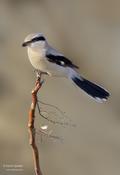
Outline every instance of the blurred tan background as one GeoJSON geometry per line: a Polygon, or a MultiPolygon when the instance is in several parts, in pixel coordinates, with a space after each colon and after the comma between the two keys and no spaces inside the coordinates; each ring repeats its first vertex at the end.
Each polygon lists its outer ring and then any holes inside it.
{"type": "MultiPolygon", "coordinates": [[[[24,1],[10,0],[1,0],[0,3],[0,175],[19,175],[34,174],[31,149],[28,143],[28,133],[27,129],[28,111],[31,100],[30,92],[34,84],[35,76],[32,68],[27,57],[27,51],[20,46],[27,34],[34,32],[43,32],[51,44],[62,52],[75,63],[79,65],[81,73],[87,78],[97,83],[102,85],[111,92],[111,97],[107,103],[99,104],[92,100],[80,90],[76,88],[68,81],[64,79],[52,78],[47,78],[45,83],[41,90],[40,99],[45,102],[58,106],[61,110],[65,111],[67,115],[77,126],[74,128],[70,127],[64,128],[60,126],[53,126],[54,133],[63,137],[65,141],[61,142],[52,140],[45,139],[42,143],[39,143],[41,167],[44,175],[71,175],[75,174],[84,175],[120,175],[120,84],[119,80],[120,70],[120,1],[116,0],[73,0],[28,0],[24,1]],[[6,165],[22,165],[23,171],[7,171],[6,165]]],[[[45,120],[42,124],[46,124],[45,120]]],[[[38,125],[41,124],[39,120],[38,125]]]]}

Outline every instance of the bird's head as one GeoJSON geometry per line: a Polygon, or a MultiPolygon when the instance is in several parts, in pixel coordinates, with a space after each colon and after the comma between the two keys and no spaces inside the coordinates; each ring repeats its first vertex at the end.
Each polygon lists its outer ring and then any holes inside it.
{"type": "Polygon", "coordinates": [[[32,34],[29,34],[25,39],[22,45],[24,47],[32,47],[32,48],[36,47],[40,47],[44,45],[45,45],[46,41],[46,40],[42,33],[36,33],[32,34]]]}

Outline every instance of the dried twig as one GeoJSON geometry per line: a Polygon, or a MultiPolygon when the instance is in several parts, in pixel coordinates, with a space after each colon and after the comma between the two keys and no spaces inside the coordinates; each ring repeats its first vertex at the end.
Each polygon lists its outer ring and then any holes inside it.
{"type": "Polygon", "coordinates": [[[44,130],[40,129],[36,132],[39,136],[39,133],[43,134],[43,135],[48,137],[49,138],[55,139],[58,140],[62,140],[60,141],[64,140],[60,137],[56,135],[52,135],[52,131],[46,132],[44,130]]]}
{"type": "MultiPolygon", "coordinates": [[[[53,123],[51,124],[56,124],[61,125],[65,127],[66,126],[70,126],[75,127],[76,125],[72,123],[72,121],[67,117],[69,116],[65,115],[65,112],[64,112],[56,106],[51,104],[46,103],[39,100],[38,99],[37,104],[38,112],[41,117],[47,120],[47,121],[53,123]],[[50,112],[44,111],[42,111],[39,105],[39,103],[45,105],[46,105],[55,109],[62,115],[62,118],[60,119],[66,119],[66,117],[68,121],[69,119],[68,123],[67,121],[59,121],[51,119],[44,115],[43,113],[45,113],[49,115],[50,115],[50,112]]],[[[57,113],[56,116],[58,117],[60,116],[57,116],[57,113]]]]}
{"type": "MultiPolygon", "coordinates": [[[[37,175],[42,175],[41,168],[40,170],[39,158],[39,154],[38,149],[36,143],[36,134],[40,133],[39,132],[44,135],[50,137],[48,138],[59,139],[61,140],[61,138],[55,135],[50,134],[52,133],[51,131],[47,132],[41,129],[37,130],[36,129],[34,126],[35,116],[35,111],[37,106],[39,114],[39,115],[48,121],[54,124],[57,124],[65,126],[65,125],[69,125],[69,122],[53,121],[55,120],[50,119],[44,115],[43,115],[39,105],[39,103],[50,106],[53,108],[54,108],[62,114],[64,118],[66,117],[64,112],[62,111],[57,107],[56,106],[45,103],[38,100],[37,95],[37,94],[41,87],[44,81],[41,81],[41,75],[46,73],[42,72],[42,73],[37,70],[35,70],[36,74],[37,74],[37,78],[34,89],[32,91],[32,101],[29,112],[28,128],[29,132],[29,144],[31,145],[33,154],[34,167],[35,173],[37,175]]],[[[75,126],[73,125],[72,125],[70,126],[75,126]]]]}
{"type": "Polygon", "coordinates": [[[39,163],[39,154],[38,149],[36,144],[36,140],[35,139],[36,133],[34,125],[35,116],[35,112],[37,101],[37,94],[42,85],[41,78],[41,76],[38,76],[37,80],[35,84],[35,88],[32,91],[32,101],[31,106],[29,112],[29,116],[28,127],[30,139],[29,137],[29,143],[32,147],[33,156],[34,166],[35,174],[38,175],[42,175],[42,174],[39,163]]]}

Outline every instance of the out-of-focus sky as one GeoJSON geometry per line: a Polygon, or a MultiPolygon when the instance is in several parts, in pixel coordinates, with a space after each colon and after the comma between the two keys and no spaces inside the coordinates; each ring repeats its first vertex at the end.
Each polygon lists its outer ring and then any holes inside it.
{"type": "MultiPolygon", "coordinates": [[[[60,78],[47,78],[41,90],[40,99],[45,102],[55,105],[65,112],[73,122],[77,125],[75,128],[69,127],[64,128],[59,126],[53,126],[54,133],[60,135],[65,139],[62,143],[58,141],[50,141],[47,139],[39,144],[41,167],[44,175],[68,175],[78,174],[87,175],[120,175],[120,91],[120,85],[119,81],[120,71],[120,2],[116,0],[106,0],[102,1],[98,0],[49,0],[29,0],[24,1],[10,0],[1,0],[0,3],[0,175],[18,175],[34,174],[31,149],[28,143],[28,132],[27,128],[28,112],[31,100],[30,92],[35,83],[35,75],[27,57],[27,51],[21,45],[24,39],[29,33],[40,32],[44,33],[50,43],[64,54],[80,67],[80,73],[87,78],[103,86],[111,92],[111,96],[107,103],[101,104],[97,103],[80,90],[74,87],[70,82],[60,78]],[[7,171],[6,165],[22,165],[24,171],[7,171]]],[[[46,124],[45,120],[42,124],[46,124]]]]}

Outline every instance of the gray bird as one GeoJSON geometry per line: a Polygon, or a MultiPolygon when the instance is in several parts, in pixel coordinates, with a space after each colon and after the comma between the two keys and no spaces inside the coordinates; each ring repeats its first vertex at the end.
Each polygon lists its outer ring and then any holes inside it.
{"type": "Polygon", "coordinates": [[[109,96],[110,95],[108,91],[102,87],[84,78],[77,72],[78,66],[72,63],[72,61],[65,57],[65,56],[49,45],[46,39],[43,35],[42,33],[33,33],[35,34],[31,34],[26,37],[23,44],[22,45],[23,47],[27,47],[28,55],[30,61],[33,67],[41,72],[47,73],[48,75],[52,76],[65,77],[73,81],[75,84],[98,102],[102,102],[107,100],[109,96]]]}

